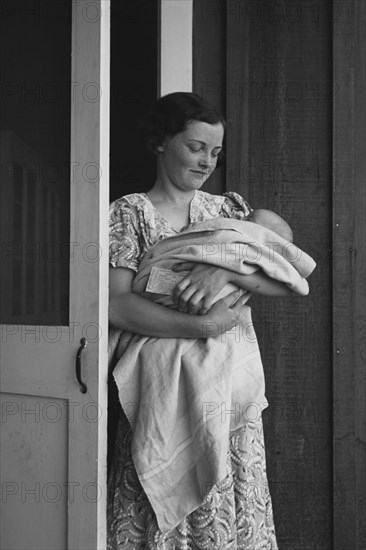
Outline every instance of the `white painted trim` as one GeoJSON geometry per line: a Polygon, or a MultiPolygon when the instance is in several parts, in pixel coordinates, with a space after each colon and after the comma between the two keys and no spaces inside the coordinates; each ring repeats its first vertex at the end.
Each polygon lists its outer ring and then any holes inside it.
{"type": "Polygon", "coordinates": [[[161,5],[160,12],[161,16],[160,27],[160,96],[177,91],[192,91],[192,87],[193,37],[193,0],[161,0],[161,5]]]}
{"type": "Polygon", "coordinates": [[[106,517],[107,501],[106,497],[107,447],[107,426],[108,366],[108,323],[109,261],[109,226],[108,222],[109,210],[109,186],[110,120],[110,17],[111,11],[110,0],[102,0],[101,5],[100,38],[100,84],[101,94],[99,106],[99,148],[100,170],[99,197],[99,241],[101,253],[99,264],[99,323],[101,336],[98,343],[99,348],[98,353],[98,400],[99,408],[102,412],[102,417],[98,423],[98,484],[102,489],[97,508],[97,550],[104,550],[106,546],[107,534],[106,517]]]}

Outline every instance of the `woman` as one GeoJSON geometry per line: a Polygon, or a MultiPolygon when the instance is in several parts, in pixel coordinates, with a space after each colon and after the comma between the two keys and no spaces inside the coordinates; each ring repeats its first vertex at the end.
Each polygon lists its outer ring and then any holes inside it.
{"type": "MultiPolygon", "coordinates": [[[[225,196],[214,196],[199,190],[214,170],[221,155],[225,123],[222,117],[207,103],[194,93],[174,93],[163,97],[158,101],[149,119],[149,147],[157,156],[157,178],[149,192],[132,194],[117,200],[111,205],[110,224],[110,321],[113,326],[143,335],[161,338],[202,338],[202,317],[217,326],[217,331],[229,330],[238,324],[243,306],[234,293],[218,301],[211,307],[214,297],[228,281],[227,270],[205,265],[182,265],[182,269],[190,269],[190,273],[175,288],[176,310],[161,306],[131,292],[131,285],[143,254],[159,240],[179,233],[191,223],[219,217],[245,219],[252,209],[237,193],[230,193],[225,196]]],[[[230,453],[227,458],[227,476],[220,484],[213,486],[202,506],[189,515],[174,529],[164,532],[159,531],[154,513],[136,475],[130,452],[131,432],[127,418],[121,409],[108,488],[108,549],[151,549],[232,549],[277,548],[266,475],[263,433],[261,420],[249,423],[230,437],[230,453]]],[[[286,286],[268,279],[263,275],[259,286],[250,283],[250,277],[237,277],[235,284],[254,292],[277,295],[293,294],[286,286]]]]}

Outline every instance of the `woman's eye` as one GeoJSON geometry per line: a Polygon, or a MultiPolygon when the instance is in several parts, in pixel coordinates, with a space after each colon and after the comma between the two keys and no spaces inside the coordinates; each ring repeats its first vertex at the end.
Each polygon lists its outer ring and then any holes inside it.
{"type": "MultiPolygon", "coordinates": [[[[197,153],[203,150],[203,147],[197,147],[190,145],[188,145],[189,150],[193,152],[197,153]]],[[[220,153],[220,151],[216,153],[211,153],[211,157],[217,159],[220,153]]]]}

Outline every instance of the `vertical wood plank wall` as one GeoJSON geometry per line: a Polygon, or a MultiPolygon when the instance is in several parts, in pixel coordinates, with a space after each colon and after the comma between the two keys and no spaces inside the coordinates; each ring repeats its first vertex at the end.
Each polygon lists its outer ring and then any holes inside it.
{"type": "Polygon", "coordinates": [[[366,350],[365,324],[366,302],[366,276],[365,253],[366,231],[366,3],[362,0],[350,0],[335,3],[334,7],[333,28],[333,75],[334,85],[333,138],[333,284],[333,311],[334,331],[333,354],[334,388],[334,481],[335,485],[334,504],[334,550],[353,548],[357,550],[366,548],[366,389],[365,372],[366,350]]]}
{"type": "Polygon", "coordinates": [[[251,304],[266,373],[267,391],[270,407],[264,414],[268,475],[272,494],[279,547],[283,550],[327,549],[364,550],[360,505],[365,506],[365,381],[364,376],[365,340],[365,269],[363,251],[365,247],[365,93],[365,12],[366,3],[361,0],[335,2],[324,0],[273,3],[256,0],[194,0],[194,56],[193,89],[219,108],[223,108],[228,124],[226,142],[226,168],[207,189],[212,192],[235,190],[247,198],[252,206],[272,209],[284,217],[294,230],[295,243],[317,260],[317,268],[309,280],[311,292],[306,298],[255,298],[251,304]],[[345,231],[335,230],[336,218],[341,219],[345,231]],[[335,351],[342,344],[341,354],[335,351]]]}
{"type": "Polygon", "coordinates": [[[227,114],[233,128],[228,143],[228,154],[227,185],[240,191],[245,190],[252,206],[270,208],[285,218],[293,229],[295,243],[313,256],[318,265],[309,282],[311,290],[309,297],[257,299],[253,302],[253,317],[259,339],[265,370],[270,408],[263,414],[268,454],[268,473],[273,503],[279,547],[288,550],[305,548],[332,549],[329,534],[331,530],[331,427],[330,423],[331,381],[330,345],[331,339],[331,268],[329,260],[331,205],[331,156],[330,49],[329,18],[322,12],[322,22],[314,21],[309,3],[303,3],[300,11],[287,13],[282,5],[273,10],[266,3],[246,17],[241,8],[247,4],[229,0],[227,19],[228,54],[227,75],[228,89],[227,114]],[[243,74],[241,62],[244,53],[246,70],[243,74]],[[243,137],[240,127],[246,129],[243,137]]]}

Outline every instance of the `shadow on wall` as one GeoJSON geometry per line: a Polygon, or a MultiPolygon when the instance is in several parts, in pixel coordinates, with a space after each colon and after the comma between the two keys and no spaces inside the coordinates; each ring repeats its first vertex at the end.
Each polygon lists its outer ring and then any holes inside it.
{"type": "Polygon", "coordinates": [[[155,178],[155,159],[150,157],[138,136],[136,121],[141,113],[157,98],[158,82],[158,0],[136,0],[132,2],[116,1],[111,3],[111,81],[110,124],[110,201],[128,193],[148,191],[155,178]]]}

